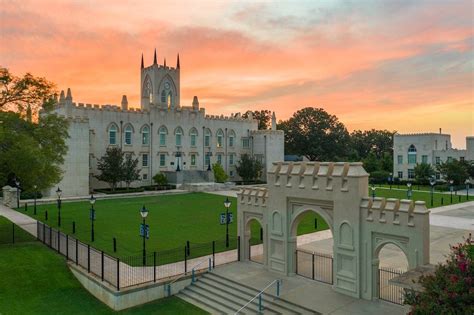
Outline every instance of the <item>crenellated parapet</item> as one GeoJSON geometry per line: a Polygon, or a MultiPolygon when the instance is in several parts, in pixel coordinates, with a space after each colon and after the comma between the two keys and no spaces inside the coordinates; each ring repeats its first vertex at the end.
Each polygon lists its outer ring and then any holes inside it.
{"type": "Polygon", "coordinates": [[[410,227],[414,227],[421,222],[425,222],[430,212],[427,208],[424,201],[417,201],[389,198],[379,198],[381,197],[371,198],[366,197],[362,199],[360,207],[362,218],[369,222],[394,225],[401,225],[410,227]]]}
{"type": "Polygon", "coordinates": [[[267,207],[268,191],[266,188],[258,187],[253,187],[251,188],[244,188],[237,193],[237,198],[239,207],[243,207],[247,209],[252,208],[267,207]]]}
{"type": "Polygon", "coordinates": [[[224,121],[246,122],[250,122],[255,121],[255,122],[257,121],[252,119],[246,118],[241,117],[243,116],[237,115],[233,116],[215,115],[205,115],[205,119],[207,120],[224,121]]]}
{"type": "Polygon", "coordinates": [[[271,186],[292,188],[290,187],[297,187],[301,189],[324,190],[332,191],[336,187],[342,191],[349,191],[349,180],[352,178],[363,178],[368,177],[368,173],[363,168],[362,163],[358,162],[353,163],[345,162],[274,162],[268,173],[267,183],[271,186]]]}

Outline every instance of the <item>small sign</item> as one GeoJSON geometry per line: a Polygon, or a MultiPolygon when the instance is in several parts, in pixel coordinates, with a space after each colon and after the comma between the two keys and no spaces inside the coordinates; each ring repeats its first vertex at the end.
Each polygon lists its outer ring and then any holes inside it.
{"type": "Polygon", "coordinates": [[[94,209],[90,209],[90,220],[94,221],[96,218],[95,211],[94,209]]]}
{"type": "MultiPolygon", "coordinates": [[[[221,225],[226,224],[225,220],[226,214],[227,213],[221,213],[220,216],[220,223],[221,225]]],[[[232,223],[233,221],[233,213],[228,213],[228,217],[227,219],[228,221],[227,220],[228,223],[232,223]]]]}
{"type": "Polygon", "coordinates": [[[144,227],[144,224],[140,224],[140,236],[142,237],[144,236],[144,232],[145,230],[146,239],[149,239],[149,226],[147,223],[144,227]]]}

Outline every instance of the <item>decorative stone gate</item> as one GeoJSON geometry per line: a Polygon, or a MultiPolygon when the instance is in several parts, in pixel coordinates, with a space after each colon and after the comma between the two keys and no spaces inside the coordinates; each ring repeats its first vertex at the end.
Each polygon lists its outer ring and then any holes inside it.
{"type": "MultiPolygon", "coordinates": [[[[378,255],[381,248],[388,243],[396,244],[406,255],[410,269],[429,263],[429,212],[423,202],[405,200],[378,198],[373,199],[368,197],[368,175],[361,163],[329,162],[304,162],[298,163],[276,162],[267,173],[267,188],[245,188],[238,193],[238,233],[243,243],[247,245],[250,238],[250,220],[255,219],[260,222],[263,229],[263,263],[266,269],[288,275],[294,275],[296,270],[297,227],[305,212],[311,211],[320,215],[328,224],[332,232],[334,243],[333,247],[334,263],[333,272],[334,290],[357,298],[371,299],[378,297],[378,255]]],[[[249,260],[249,246],[242,246],[241,260],[249,260]]]]}

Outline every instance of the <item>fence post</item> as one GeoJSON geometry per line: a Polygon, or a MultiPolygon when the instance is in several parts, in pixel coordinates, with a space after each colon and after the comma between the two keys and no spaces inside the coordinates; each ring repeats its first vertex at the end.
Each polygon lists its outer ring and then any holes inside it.
{"type": "Polygon", "coordinates": [[[50,233],[50,238],[49,247],[52,248],[52,229],[53,228],[49,227],[49,232],[50,230],[49,235],[50,233]]]}
{"type": "Polygon", "coordinates": [[[313,251],[312,256],[312,278],[314,281],[315,277],[315,255],[313,251]]]}
{"type": "Polygon", "coordinates": [[[45,221],[49,220],[48,219],[48,212],[46,209],[45,214],[45,221]]]}
{"type": "Polygon", "coordinates": [[[28,204],[26,202],[25,204],[25,212],[26,212],[28,208],[28,204]]]}
{"type": "Polygon", "coordinates": [[[43,228],[42,226],[43,232],[43,244],[45,244],[45,224],[44,223],[42,224],[43,228]]]}
{"type": "Polygon", "coordinates": [[[298,274],[298,252],[296,249],[295,253],[296,267],[295,273],[298,274]]]}
{"type": "Polygon", "coordinates": [[[211,270],[211,258],[209,258],[209,262],[208,269],[209,273],[211,270]]]}
{"type": "Polygon", "coordinates": [[[87,245],[88,251],[88,256],[87,254],[88,259],[87,268],[89,274],[90,272],[90,244],[87,245]]]}
{"type": "Polygon", "coordinates": [[[76,265],[78,265],[78,258],[79,260],[78,253],[78,240],[76,237],[75,242],[75,253],[76,261],[76,265]]]}
{"type": "Polygon", "coordinates": [[[444,197],[442,197],[441,200],[441,205],[444,205],[444,197]]]}
{"type": "Polygon", "coordinates": [[[73,221],[72,224],[72,233],[75,234],[76,228],[75,221],[73,221]]]}
{"type": "Polygon", "coordinates": [[[14,245],[15,241],[15,225],[16,224],[12,223],[12,242],[14,245]]]}
{"type": "Polygon", "coordinates": [[[192,283],[195,283],[195,271],[196,270],[192,269],[192,283]]]}
{"type": "Polygon", "coordinates": [[[39,240],[39,221],[37,221],[37,240],[39,240]]]}
{"type": "Polygon", "coordinates": [[[189,239],[186,243],[187,249],[187,255],[190,256],[190,244],[189,239]]]}
{"type": "Polygon", "coordinates": [[[154,278],[154,282],[156,282],[156,251],[154,251],[153,256],[154,254],[153,259],[153,264],[154,268],[153,270],[154,278]]]}
{"type": "Polygon", "coordinates": [[[259,311],[261,312],[263,311],[262,298],[262,294],[259,294],[259,311]]]}
{"type": "Polygon", "coordinates": [[[104,281],[104,253],[105,252],[101,251],[101,281],[104,281]]]}
{"type": "Polygon", "coordinates": [[[187,271],[187,248],[185,245],[184,258],[184,272],[186,275],[187,271]]]}
{"type": "Polygon", "coordinates": [[[121,259],[117,258],[117,291],[120,291],[120,260],[121,259]]]}
{"type": "Polygon", "coordinates": [[[215,268],[215,241],[213,241],[212,244],[212,256],[213,258],[212,257],[213,264],[213,268],[215,268]]]}
{"type": "Polygon", "coordinates": [[[237,244],[237,256],[238,254],[237,260],[239,261],[241,260],[240,255],[241,257],[240,253],[241,255],[240,246],[240,236],[238,236],[237,241],[238,241],[237,244]]]}
{"type": "Polygon", "coordinates": [[[113,251],[116,252],[116,239],[114,236],[113,241],[113,251]]]}
{"type": "Polygon", "coordinates": [[[69,249],[68,234],[66,234],[66,256],[68,262],[69,259],[69,249]]]}
{"type": "Polygon", "coordinates": [[[277,280],[277,297],[279,297],[280,293],[280,280],[277,280]]]}

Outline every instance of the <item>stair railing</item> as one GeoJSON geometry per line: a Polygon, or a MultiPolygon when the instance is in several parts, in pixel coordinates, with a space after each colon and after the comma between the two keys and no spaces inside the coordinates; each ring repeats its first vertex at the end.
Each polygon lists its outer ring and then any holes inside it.
{"type": "Polygon", "coordinates": [[[270,283],[263,289],[259,292],[236,312],[233,314],[236,315],[239,313],[249,305],[256,299],[258,298],[259,310],[259,312],[263,312],[264,308],[262,298],[263,293],[268,289],[274,284],[276,283],[276,294],[278,298],[280,294],[280,288],[282,281],[281,279],[276,279],[270,283]]]}
{"type": "MultiPolygon", "coordinates": [[[[192,275],[192,283],[195,283],[196,281],[196,268],[200,266],[205,262],[208,262],[208,271],[209,273],[212,269],[212,262],[211,257],[208,257],[208,260],[203,260],[193,267],[191,271],[192,275]]],[[[187,273],[183,273],[172,281],[164,286],[165,289],[167,293],[167,296],[171,296],[171,286],[180,279],[187,275],[187,273]]]]}

